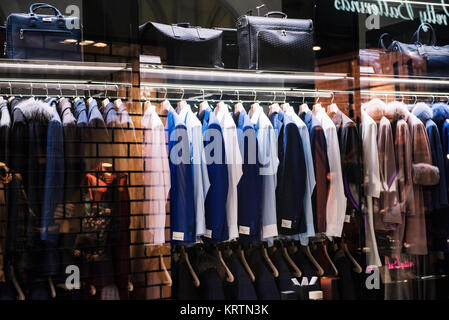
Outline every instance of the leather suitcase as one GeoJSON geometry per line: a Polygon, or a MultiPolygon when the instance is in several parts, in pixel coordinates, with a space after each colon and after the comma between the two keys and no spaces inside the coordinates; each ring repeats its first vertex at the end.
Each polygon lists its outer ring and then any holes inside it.
{"type": "Polygon", "coordinates": [[[310,72],[314,71],[315,64],[315,60],[313,48],[314,41],[313,32],[313,24],[312,20],[297,19],[287,19],[287,16],[281,12],[268,12],[265,17],[255,16],[243,16],[238,19],[237,28],[239,51],[239,69],[246,69],[274,70],[289,71],[297,71],[310,72]],[[272,15],[282,15],[284,18],[273,18],[272,15]]]}
{"type": "Polygon", "coordinates": [[[141,45],[151,45],[157,47],[164,47],[167,53],[166,62],[168,65],[179,66],[200,67],[223,68],[222,55],[222,30],[207,29],[199,27],[192,27],[187,23],[169,25],[153,22],[149,22],[139,27],[141,45]]]}

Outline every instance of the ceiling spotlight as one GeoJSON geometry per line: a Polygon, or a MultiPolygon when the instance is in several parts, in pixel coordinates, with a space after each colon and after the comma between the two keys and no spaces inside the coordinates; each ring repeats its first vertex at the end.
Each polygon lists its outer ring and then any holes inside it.
{"type": "Polygon", "coordinates": [[[109,46],[105,43],[101,42],[96,42],[98,43],[93,44],[93,46],[99,48],[103,48],[109,46]]]}
{"type": "Polygon", "coordinates": [[[85,40],[79,43],[80,46],[85,46],[90,45],[94,43],[94,41],[89,40],[85,40]]]}
{"type": "Polygon", "coordinates": [[[62,43],[71,44],[76,43],[79,41],[75,39],[65,39],[62,43]]]}
{"type": "Polygon", "coordinates": [[[313,51],[320,51],[322,48],[319,46],[313,46],[313,51]]]}

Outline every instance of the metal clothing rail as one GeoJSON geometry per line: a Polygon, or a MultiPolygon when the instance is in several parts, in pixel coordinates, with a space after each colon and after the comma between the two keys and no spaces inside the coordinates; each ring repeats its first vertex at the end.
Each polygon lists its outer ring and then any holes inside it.
{"type": "Polygon", "coordinates": [[[25,94],[21,93],[20,96],[33,96],[36,94],[36,90],[43,90],[49,96],[49,90],[56,90],[61,96],[72,96],[74,97],[79,96],[78,92],[89,92],[89,96],[91,96],[91,91],[101,92],[94,95],[95,97],[108,96],[108,92],[116,92],[115,97],[117,98],[126,99],[126,97],[120,97],[118,96],[120,88],[129,88],[133,85],[126,83],[108,83],[81,81],[70,81],[48,80],[44,81],[34,80],[26,81],[28,80],[4,79],[0,79],[0,89],[3,88],[9,89],[9,94],[14,96],[14,89],[22,89],[29,90],[29,94],[25,94]],[[63,90],[69,90],[72,94],[67,95],[67,91],[64,94],[63,90]],[[104,92],[104,96],[100,94],[104,92]]]}
{"type": "Polygon", "coordinates": [[[286,101],[287,97],[306,98],[332,98],[337,93],[352,94],[352,92],[337,91],[313,90],[304,89],[304,90],[288,88],[270,87],[231,87],[227,86],[221,87],[216,86],[188,85],[166,85],[162,86],[159,84],[146,84],[141,86],[141,97],[144,99],[156,100],[157,101],[168,99],[176,101],[187,99],[188,100],[205,100],[215,96],[219,96],[219,100],[226,96],[232,101],[228,96],[236,97],[235,101],[244,102],[265,102],[286,101]],[[153,93],[162,93],[164,96],[150,97],[153,93]],[[239,98],[243,97],[253,97],[253,99],[243,100],[239,98]],[[185,97],[186,94],[193,94],[195,96],[185,97]],[[174,97],[169,97],[169,93],[177,95],[174,97]],[[266,99],[262,101],[259,99],[264,96],[266,99]]]}

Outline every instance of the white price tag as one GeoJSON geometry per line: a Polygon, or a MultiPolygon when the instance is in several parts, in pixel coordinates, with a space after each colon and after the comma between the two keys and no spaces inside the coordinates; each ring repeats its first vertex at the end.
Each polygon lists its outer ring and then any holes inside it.
{"type": "Polygon", "coordinates": [[[173,232],[172,236],[172,240],[179,241],[184,241],[184,233],[182,232],[173,232]]]}
{"type": "Polygon", "coordinates": [[[250,235],[250,227],[243,226],[239,226],[239,233],[245,235],[250,235]]]}
{"type": "Polygon", "coordinates": [[[286,220],[282,219],[281,223],[281,227],[284,228],[291,229],[292,227],[292,221],[290,220],[286,220]]]}
{"type": "Polygon", "coordinates": [[[212,230],[208,229],[206,229],[206,233],[205,233],[204,237],[211,238],[212,238],[212,230]]]}

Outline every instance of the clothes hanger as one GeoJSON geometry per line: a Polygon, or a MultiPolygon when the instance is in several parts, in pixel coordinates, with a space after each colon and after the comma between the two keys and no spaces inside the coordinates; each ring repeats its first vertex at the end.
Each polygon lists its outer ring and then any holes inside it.
{"type": "Polygon", "coordinates": [[[90,105],[91,101],[92,103],[93,97],[91,95],[91,93],[89,85],[87,85],[89,97],[87,101],[87,104],[90,105]]]}
{"type": "Polygon", "coordinates": [[[200,285],[200,281],[193,268],[190,262],[188,254],[183,246],[182,248],[181,246],[181,253],[183,254],[187,265],[193,280],[195,287],[199,287],[200,285]]]}
{"type": "Polygon", "coordinates": [[[330,257],[327,249],[327,245],[325,240],[319,242],[319,245],[322,249],[326,258],[328,261],[335,274],[335,276],[338,276],[338,271],[335,265],[330,257]]]}
{"type": "Polygon", "coordinates": [[[335,114],[339,112],[339,108],[338,108],[337,104],[334,103],[334,94],[332,91],[332,95],[331,104],[329,106],[328,110],[328,114],[331,114],[329,115],[335,114]]]}
{"type": "Polygon", "coordinates": [[[169,89],[165,88],[165,95],[162,103],[161,104],[162,111],[169,113],[168,112],[170,111],[171,107],[171,105],[168,99],[167,100],[168,90],[169,89]]]}
{"type": "Polygon", "coordinates": [[[275,278],[279,277],[279,272],[269,257],[267,249],[265,246],[264,242],[262,245],[262,253],[265,260],[269,267],[272,271],[273,275],[275,278]]]}
{"type": "Polygon", "coordinates": [[[254,113],[260,108],[261,108],[257,100],[257,93],[254,89],[253,91],[254,95],[254,99],[253,103],[250,108],[249,115],[250,119],[254,113]]]}
{"type": "Polygon", "coordinates": [[[164,279],[162,279],[162,284],[171,287],[173,283],[172,279],[167,269],[163,255],[162,250],[162,245],[157,245],[153,253],[152,252],[152,256],[158,256],[160,260],[162,272],[163,276],[164,274],[164,279]]]}
{"type": "MultiPolygon", "coordinates": [[[[291,258],[289,254],[288,255],[287,246],[286,248],[281,240],[277,240],[277,249],[281,250],[281,252],[284,258],[287,263],[291,268],[293,271],[293,275],[296,277],[302,277],[302,273],[298,266],[297,266],[291,258]]],[[[276,248],[276,246],[273,247],[276,248]]]]}
{"type": "Polygon", "coordinates": [[[199,106],[199,110],[198,111],[199,113],[207,109],[208,108],[210,108],[208,103],[205,98],[205,90],[203,89],[201,89],[203,97],[202,96],[202,101],[199,106]]]}
{"type": "Polygon", "coordinates": [[[234,106],[234,113],[239,113],[244,109],[243,105],[240,100],[239,92],[238,90],[234,91],[237,93],[237,101],[235,105],[234,106]]]}
{"type": "Polygon", "coordinates": [[[185,92],[184,88],[180,88],[182,89],[182,95],[180,99],[180,101],[178,101],[176,110],[178,114],[182,111],[182,110],[187,104],[187,103],[184,99],[185,92]]]}
{"type": "Polygon", "coordinates": [[[227,107],[224,101],[222,101],[223,93],[222,89],[221,91],[220,89],[220,96],[219,100],[214,109],[214,112],[217,116],[223,112],[227,109],[227,107]]]}
{"type": "Polygon", "coordinates": [[[311,252],[310,247],[309,245],[305,246],[302,246],[301,244],[301,251],[306,255],[309,260],[314,266],[316,268],[317,274],[320,277],[324,275],[324,270],[313,256],[311,252]]]}
{"type": "Polygon", "coordinates": [[[289,111],[290,107],[290,105],[287,101],[286,103],[286,92],[285,95],[284,100],[281,106],[280,105],[280,110],[281,108],[284,112],[289,111]]]}
{"type": "Polygon", "coordinates": [[[105,100],[104,98],[101,104],[101,106],[102,110],[100,111],[103,111],[109,103],[110,102],[107,95],[107,87],[108,86],[104,85],[105,91],[105,100]]]}
{"type": "Polygon", "coordinates": [[[116,93],[116,98],[114,102],[114,105],[117,111],[118,111],[119,107],[123,104],[122,100],[120,99],[118,95],[119,93],[119,89],[118,85],[115,85],[117,94],[116,93]]]}
{"type": "Polygon", "coordinates": [[[75,97],[73,100],[73,103],[76,103],[80,98],[78,95],[77,85],[75,84],[74,83],[75,97]]]}
{"type": "Polygon", "coordinates": [[[12,86],[11,82],[8,82],[10,91],[10,97],[8,99],[8,103],[11,103],[14,98],[15,100],[14,94],[13,96],[12,86]]]}
{"type": "Polygon", "coordinates": [[[313,106],[312,111],[315,116],[321,109],[323,109],[322,105],[319,102],[320,97],[318,96],[317,95],[317,99],[316,103],[313,106]]]}
{"type": "Polygon", "coordinates": [[[346,242],[345,243],[344,239],[341,239],[341,242],[342,248],[344,251],[349,260],[353,263],[354,266],[353,271],[359,274],[362,273],[363,269],[362,268],[358,263],[350,252],[346,242]]]}
{"type": "Polygon", "coordinates": [[[244,250],[243,249],[240,245],[237,245],[236,249],[239,257],[244,267],[250,278],[253,283],[255,282],[255,276],[250,267],[246,259],[244,250]]]}
{"type": "Polygon", "coordinates": [[[279,104],[275,101],[276,99],[276,93],[277,92],[273,91],[273,99],[269,107],[269,116],[274,113],[278,113],[280,109],[280,108],[279,104]]]}
{"type": "Polygon", "coordinates": [[[11,280],[15,289],[16,289],[18,296],[18,300],[23,301],[25,300],[25,296],[15,276],[15,272],[13,266],[10,266],[10,274],[11,280]]]}
{"type": "Polygon", "coordinates": [[[52,298],[56,298],[56,292],[54,284],[51,277],[49,275],[48,279],[50,288],[51,296],[52,298]]]}
{"type": "Polygon", "coordinates": [[[303,98],[302,103],[299,109],[299,113],[301,114],[304,113],[308,113],[306,112],[310,111],[309,107],[305,101],[305,94],[303,91],[303,98]]]}
{"type": "Polygon", "coordinates": [[[218,259],[222,265],[226,272],[227,277],[226,280],[227,282],[232,283],[236,280],[235,279],[232,273],[226,264],[223,258],[222,253],[220,249],[216,247],[216,249],[215,247],[218,257],[218,259]]]}

